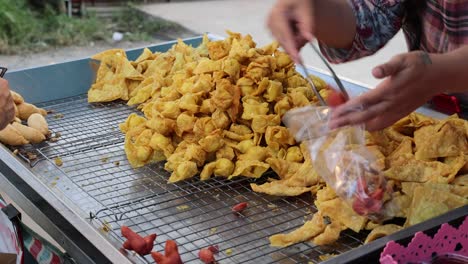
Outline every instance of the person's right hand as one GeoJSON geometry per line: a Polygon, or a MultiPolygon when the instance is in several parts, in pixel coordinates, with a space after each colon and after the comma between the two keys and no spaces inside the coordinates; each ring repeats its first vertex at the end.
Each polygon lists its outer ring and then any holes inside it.
{"type": "Polygon", "coordinates": [[[0,130],[4,129],[10,122],[14,120],[15,114],[14,102],[10,92],[8,81],[4,79],[0,78],[0,130]]]}
{"type": "Polygon", "coordinates": [[[277,2],[270,12],[267,23],[273,35],[284,49],[296,63],[299,62],[299,50],[304,44],[313,39],[314,25],[314,0],[278,0],[277,2]]]}

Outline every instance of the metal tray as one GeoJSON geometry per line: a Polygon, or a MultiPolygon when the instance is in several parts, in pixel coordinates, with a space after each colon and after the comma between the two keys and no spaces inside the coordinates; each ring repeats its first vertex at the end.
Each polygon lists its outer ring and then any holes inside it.
{"type": "MultiPolygon", "coordinates": [[[[22,148],[19,155],[15,156],[5,146],[0,148],[0,171],[8,181],[0,180],[0,184],[11,184],[26,196],[34,194],[46,204],[58,222],[67,222],[72,230],[64,233],[62,243],[66,249],[89,241],[91,245],[69,253],[81,262],[152,263],[152,258],[136,256],[120,250],[123,240],[120,234],[120,226],[125,224],[141,234],[158,233],[154,250],[163,252],[164,242],[168,239],[176,240],[183,260],[187,263],[198,263],[198,249],[215,244],[219,246],[221,252],[216,256],[219,263],[320,263],[320,256],[326,254],[342,254],[346,252],[363,252],[360,247],[366,235],[345,231],[335,244],[324,247],[304,243],[281,249],[269,247],[268,237],[273,234],[292,230],[302,225],[316,210],[310,195],[292,198],[273,197],[252,192],[249,187],[250,179],[240,178],[230,181],[215,178],[205,182],[193,180],[175,184],[167,184],[168,173],[164,171],[161,163],[146,166],[140,169],[131,169],[123,150],[124,137],[117,127],[131,113],[137,111],[121,102],[89,105],[85,94],[94,78],[89,58],[75,61],[13,72],[6,74],[12,88],[23,94],[26,100],[55,112],[47,117],[51,131],[61,133],[61,140],[22,148]],[[249,207],[244,216],[233,215],[229,208],[242,201],[249,201],[249,207]],[[37,160],[30,162],[25,155],[26,150],[38,156],[37,160]],[[63,166],[56,166],[55,158],[61,158],[63,166]]],[[[345,79],[344,84],[352,96],[363,92],[368,88],[345,79]]],[[[176,42],[168,42],[150,47],[151,51],[165,51],[176,42]]],[[[331,84],[331,77],[317,69],[309,70],[331,84]]],[[[420,112],[437,117],[445,116],[426,108],[421,108],[420,112]]],[[[141,53],[142,49],[128,51],[128,59],[134,59],[141,53]]],[[[201,37],[184,40],[189,44],[196,45],[201,42],[201,37]]],[[[61,223],[56,225],[53,230],[59,232],[61,223]]],[[[219,37],[210,35],[213,40],[219,37]]],[[[378,245],[375,241],[369,245],[378,245]]]]}

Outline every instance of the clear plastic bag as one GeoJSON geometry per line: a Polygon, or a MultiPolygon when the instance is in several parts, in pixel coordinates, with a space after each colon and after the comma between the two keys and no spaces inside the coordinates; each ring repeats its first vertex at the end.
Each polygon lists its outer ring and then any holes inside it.
{"type": "Polygon", "coordinates": [[[331,188],[359,214],[365,216],[374,221],[379,221],[384,218],[383,211],[384,198],[386,191],[386,180],[376,165],[378,159],[365,147],[365,129],[361,126],[349,126],[333,130],[329,129],[328,124],[331,113],[331,108],[327,107],[306,106],[288,111],[283,118],[283,122],[288,128],[298,142],[306,142],[310,153],[311,160],[315,170],[331,188]]]}

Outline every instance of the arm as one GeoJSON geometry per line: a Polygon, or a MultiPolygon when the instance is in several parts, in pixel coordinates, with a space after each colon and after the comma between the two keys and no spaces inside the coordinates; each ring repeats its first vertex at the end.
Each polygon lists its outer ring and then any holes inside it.
{"type": "Polygon", "coordinates": [[[312,32],[319,41],[330,47],[348,49],[352,46],[356,33],[356,22],[355,11],[347,1],[339,0],[321,0],[317,1],[314,1],[314,7],[313,14],[315,18],[315,25],[312,32]]]}
{"type": "Polygon", "coordinates": [[[267,23],[271,31],[274,36],[289,55],[297,62],[299,50],[306,42],[312,40],[315,35],[326,43],[335,47],[342,48],[349,48],[353,41],[356,28],[354,15],[350,5],[344,0],[278,0],[270,12],[267,23]]]}
{"type": "MultiPolygon", "coordinates": [[[[322,52],[327,59],[334,63],[340,63],[357,59],[362,57],[371,55],[380,49],[398,32],[401,27],[404,14],[404,7],[401,1],[354,0],[347,0],[346,3],[353,14],[354,22],[349,24],[355,27],[352,31],[346,26],[346,30],[354,33],[349,41],[348,46],[338,45],[321,36],[317,35],[318,40],[319,39],[322,52]]],[[[335,32],[329,34],[335,34],[335,32]]]]}
{"type": "Polygon", "coordinates": [[[431,58],[433,62],[434,67],[433,74],[437,74],[441,78],[438,83],[443,85],[443,87],[438,87],[437,92],[456,93],[468,92],[468,76],[467,72],[468,66],[468,45],[466,45],[453,51],[443,54],[431,54],[431,58]]]}
{"type": "Polygon", "coordinates": [[[375,88],[358,97],[354,98],[339,106],[334,110],[329,127],[335,128],[347,125],[366,124],[366,128],[370,130],[377,130],[387,127],[418,108],[430,100],[433,96],[443,92],[456,93],[468,91],[468,75],[466,71],[468,67],[468,44],[456,50],[445,54],[428,54],[421,51],[415,51],[401,54],[396,56],[386,63],[374,68],[372,72],[375,77],[384,80],[375,88]],[[353,109],[358,109],[363,106],[363,111],[349,111],[353,109]]]}

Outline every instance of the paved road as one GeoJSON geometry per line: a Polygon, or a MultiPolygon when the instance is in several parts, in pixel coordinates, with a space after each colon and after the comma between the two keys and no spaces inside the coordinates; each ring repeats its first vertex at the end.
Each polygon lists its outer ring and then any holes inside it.
{"type": "MultiPolygon", "coordinates": [[[[199,33],[209,32],[225,36],[226,29],[246,34],[251,34],[256,42],[260,45],[266,44],[273,40],[268,30],[265,25],[265,20],[269,10],[276,0],[212,0],[210,1],[196,1],[163,3],[146,5],[139,7],[144,11],[150,14],[180,23],[187,28],[199,33]]],[[[379,82],[371,76],[370,72],[372,67],[391,58],[394,55],[406,51],[406,43],[405,45],[403,34],[399,33],[386,47],[373,56],[349,63],[335,66],[335,70],[338,74],[356,81],[370,85],[375,85],[379,82]]],[[[325,68],[310,48],[305,48],[302,53],[306,64],[321,68],[325,68]]]]}

